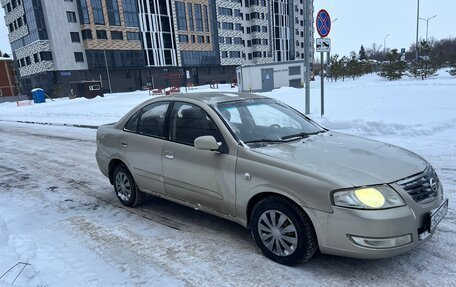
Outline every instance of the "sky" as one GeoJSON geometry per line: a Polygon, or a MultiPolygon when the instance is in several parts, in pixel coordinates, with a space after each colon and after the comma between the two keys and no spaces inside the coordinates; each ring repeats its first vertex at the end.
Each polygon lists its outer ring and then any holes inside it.
{"type": "MultiPolygon", "coordinates": [[[[409,48],[411,44],[415,42],[416,32],[417,0],[386,0],[378,1],[356,0],[314,0],[315,14],[321,9],[327,9],[333,21],[337,19],[332,25],[331,31],[328,37],[332,39],[332,53],[342,55],[349,55],[350,51],[359,51],[360,46],[371,47],[373,43],[383,46],[384,36],[391,34],[386,39],[386,48],[409,48]]],[[[429,22],[429,36],[438,39],[456,37],[456,18],[454,14],[456,10],[456,0],[420,0],[420,17],[427,18],[438,15],[429,22]]],[[[4,20],[4,11],[0,7],[0,51],[10,53],[11,49],[7,36],[8,32],[4,20]]],[[[426,32],[426,21],[420,20],[420,38],[425,38],[426,32]]]]}

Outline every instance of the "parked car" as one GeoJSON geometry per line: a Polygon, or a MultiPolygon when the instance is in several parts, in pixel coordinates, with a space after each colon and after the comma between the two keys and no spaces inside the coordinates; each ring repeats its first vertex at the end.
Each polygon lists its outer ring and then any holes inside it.
{"type": "Polygon", "coordinates": [[[381,258],[395,255],[408,251],[429,239],[434,233],[438,224],[447,212],[448,200],[444,198],[442,186],[435,171],[427,161],[410,151],[388,144],[331,131],[322,127],[301,113],[274,99],[246,93],[201,93],[158,97],[147,101],[134,108],[116,123],[98,127],[96,160],[102,173],[108,177],[120,201],[128,207],[138,206],[146,193],[151,194],[228,219],[250,228],[258,246],[267,257],[283,264],[292,265],[309,260],[319,249],[322,253],[360,258],[381,258]]]}

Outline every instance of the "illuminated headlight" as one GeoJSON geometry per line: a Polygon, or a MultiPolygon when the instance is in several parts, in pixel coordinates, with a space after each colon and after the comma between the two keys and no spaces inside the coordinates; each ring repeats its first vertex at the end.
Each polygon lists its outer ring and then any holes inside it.
{"type": "Polygon", "coordinates": [[[339,191],[334,192],[333,195],[334,204],[338,206],[357,209],[383,209],[404,206],[404,202],[397,192],[385,184],[380,186],[370,187],[339,191]]]}
{"type": "Polygon", "coordinates": [[[397,237],[385,238],[367,238],[350,235],[349,236],[350,239],[356,244],[360,246],[371,248],[381,249],[398,247],[406,245],[412,243],[412,238],[411,234],[401,236],[397,237]]]}

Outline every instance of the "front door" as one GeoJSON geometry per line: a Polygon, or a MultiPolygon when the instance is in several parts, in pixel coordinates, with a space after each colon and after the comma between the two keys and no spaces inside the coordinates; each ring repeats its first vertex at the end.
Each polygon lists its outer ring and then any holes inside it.
{"type": "Polygon", "coordinates": [[[274,89],[274,76],[272,67],[267,69],[261,69],[262,83],[262,92],[271,91],[274,89]]]}
{"type": "Polygon", "coordinates": [[[224,142],[220,133],[214,123],[203,109],[195,105],[182,102],[176,102],[171,114],[170,125],[171,141],[164,142],[162,157],[165,188],[168,196],[208,208],[225,214],[234,215],[235,207],[235,171],[236,157],[235,150],[231,153],[221,153],[196,149],[193,144],[196,137],[208,135],[214,136],[220,142],[224,142]]]}

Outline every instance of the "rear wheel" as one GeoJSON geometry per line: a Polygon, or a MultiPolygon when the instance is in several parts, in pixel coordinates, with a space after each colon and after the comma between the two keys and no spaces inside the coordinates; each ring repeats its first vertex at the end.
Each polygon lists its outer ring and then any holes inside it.
{"type": "Polygon", "coordinates": [[[313,227],[309,217],[302,209],[288,199],[278,196],[272,196],[264,199],[257,203],[252,212],[251,221],[252,234],[261,251],[269,258],[281,264],[290,265],[295,265],[309,260],[317,252],[317,241],[313,227]]]}
{"type": "Polygon", "coordinates": [[[135,207],[140,205],[145,196],[145,194],[139,190],[131,174],[128,169],[125,165],[121,164],[116,167],[113,174],[114,184],[114,189],[119,200],[123,205],[130,207],[135,207]]]}

